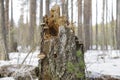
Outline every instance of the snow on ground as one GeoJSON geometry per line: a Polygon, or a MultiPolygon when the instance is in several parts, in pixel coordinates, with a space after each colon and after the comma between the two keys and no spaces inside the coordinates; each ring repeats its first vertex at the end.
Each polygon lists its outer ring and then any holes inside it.
{"type": "Polygon", "coordinates": [[[118,78],[120,79],[120,51],[116,50],[103,51],[97,50],[89,50],[91,51],[87,51],[85,54],[86,69],[88,69],[85,71],[88,71],[88,75],[86,76],[93,77],[98,77],[104,75],[109,75],[113,77],[118,78]]]}
{"type": "Polygon", "coordinates": [[[0,80],[14,80],[14,78],[12,77],[7,77],[3,78],[0,78],[0,80]]]}
{"type": "MultiPolygon", "coordinates": [[[[0,66],[6,65],[17,64],[21,64],[25,58],[28,54],[29,51],[27,50],[22,51],[20,50],[22,52],[15,52],[9,53],[9,55],[10,61],[5,61],[1,60],[0,62],[0,66]]],[[[30,53],[26,60],[25,60],[24,64],[35,66],[38,66],[38,62],[39,58],[38,60],[37,55],[41,52],[37,49],[36,51],[30,53]]],[[[4,78],[0,78],[0,80],[14,80],[14,78],[10,77],[6,77],[4,78]]],[[[17,68],[16,71],[18,70],[17,68]]],[[[20,49],[21,49],[21,48],[20,47],[20,49]]]]}
{"type": "MultiPolygon", "coordinates": [[[[16,80],[12,77],[6,77],[4,78],[0,78],[0,80],[16,80]]],[[[34,79],[37,80],[39,79],[34,79]]]]}
{"type": "MultiPolygon", "coordinates": [[[[13,53],[9,53],[10,61],[0,61],[0,66],[11,64],[21,64],[26,56],[27,56],[28,53],[25,53],[21,52],[23,53],[19,52],[11,52],[13,53]]],[[[26,64],[36,66],[38,65],[38,62],[39,58],[38,60],[37,56],[39,53],[39,51],[37,50],[34,52],[29,54],[29,55],[25,61],[24,64],[26,64]]]]}
{"type": "MultiPolygon", "coordinates": [[[[109,50],[107,51],[103,50],[105,51],[97,50],[90,50],[86,52],[85,55],[86,71],[87,71],[86,74],[87,76],[92,77],[99,77],[103,75],[111,75],[111,76],[116,78],[120,78],[120,51],[116,50],[109,50]]],[[[12,64],[21,64],[24,59],[28,53],[26,52],[12,52],[14,53],[9,53],[10,59],[10,61],[0,61],[0,66],[12,64]]],[[[34,51],[36,52],[30,53],[30,54],[27,59],[26,58],[25,64],[36,66],[38,65],[38,60],[37,55],[39,54],[39,50],[34,51]]],[[[10,78],[8,77],[6,78],[0,78],[0,80],[14,80],[11,76],[10,78]]]]}

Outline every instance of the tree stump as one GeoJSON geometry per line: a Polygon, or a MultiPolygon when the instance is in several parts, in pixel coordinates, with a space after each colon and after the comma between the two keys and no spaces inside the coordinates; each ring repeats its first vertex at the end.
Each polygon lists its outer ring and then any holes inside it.
{"type": "Polygon", "coordinates": [[[60,26],[59,28],[59,32],[57,37],[53,37],[48,40],[45,40],[44,43],[42,42],[43,45],[41,45],[42,50],[40,54],[44,54],[44,57],[43,58],[39,60],[39,80],[85,80],[85,70],[84,55],[83,44],[80,44],[77,38],[74,33],[72,33],[70,28],[64,26],[60,26]]]}

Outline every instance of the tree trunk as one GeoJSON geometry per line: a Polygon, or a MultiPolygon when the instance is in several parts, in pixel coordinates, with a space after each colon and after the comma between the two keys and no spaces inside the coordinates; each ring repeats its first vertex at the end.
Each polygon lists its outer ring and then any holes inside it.
{"type": "MultiPolygon", "coordinates": [[[[10,25],[9,25],[9,0],[5,0],[5,27],[6,27],[6,34],[8,36],[8,33],[9,33],[9,28],[10,28],[10,25]]],[[[9,40],[7,39],[7,45],[9,46],[9,40]]],[[[8,49],[8,52],[9,52],[9,49],[8,49]]],[[[9,38],[7,37],[7,38],[9,38]]]]}
{"type": "Polygon", "coordinates": [[[105,47],[107,51],[108,47],[108,37],[109,39],[108,32],[108,21],[107,23],[108,15],[108,0],[106,0],[106,23],[105,36],[105,47]]]}
{"type": "Polygon", "coordinates": [[[9,34],[8,33],[9,37],[9,52],[14,52],[15,51],[14,48],[14,41],[15,43],[14,38],[14,34],[13,29],[14,25],[13,16],[13,0],[11,0],[11,20],[9,30],[8,28],[9,32],[8,30],[9,34]]]}
{"type": "Polygon", "coordinates": [[[36,25],[36,0],[30,0],[30,24],[29,31],[30,29],[29,34],[30,45],[33,46],[34,42],[34,32],[36,25]]]}
{"type": "Polygon", "coordinates": [[[102,32],[101,30],[102,34],[102,39],[101,37],[102,41],[101,44],[102,42],[101,48],[102,50],[106,48],[104,48],[105,46],[105,24],[104,23],[105,19],[104,21],[105,12],[104,14],[105,10],[105,0],[103,0],[103,4],[102,13],[102,32]]]}
{"type": "Polygon", "coordinates": [[[83,45],[81,44],[76,43],[77,38],[76,38],[74,34],[71,34],[70,29],[63,27],[65,26],[60,26],[59,31],[60,31],[59,34],[58,38],[54,38],[47,41],[44,41],[44,45],[42,45],[43,51],[40,53],[45,55],[45,58],[40,60],[39,61],[39,70],[40,68],[39,80],[80,80],[80,79],[84,80],[85,78],[84,58],[83,45]],[[80,50],[79,47],[81,47],[81,51],[77,51],[80,50]]]}
{"type": "Polygon", "coordinates": [[[82,29],[83,31],[82,26],[82,0],[78,0],[78,35],[79,41],[83,42],[83,37],[82,34],[83,36],[82,29]]]}
{"type": "Polygon", "coordinates": [[[117,27],[114,27],[114,24],[115,20],[114,22],[113,10],[113,0],[112,0],[111,7],[111,11],[112,11],[111,15],[112,19],[111,24],[111,31],[112,39],[112,43],[113,49],[116,49],[116,41],[115,28],[117,27]],[[113,31],[113,35],[112,33],[113,31]]]}
{"type": "Polygon", "coordinates": [[[46,15],[49,15],[49,8],[50,0],[46,0],[46,15]]]}
{"type": "Polygon", "coordinates": [[[5,60],[9,60],[8,49],[7,41],[6,34],[7,34],[5,24],[5,20],[4,7],[4,0],[1,0],[0,4],[1,2],[1,23],[2,31],[2,35],[4,47],[5,53],[4,54],[4,58],[5,60]]]}
{"type": "Polygon", "coordinates": [[[69,17],[68,10],[68,4],[69,6],[68,2],[69,0],[64,1],[66,0],[62,0],[62,16],[65,16],[68,21],[69,17]]]}
{"type": "Polygon", "coordinates": [[[90,8],[92,1],[93,0],[84,0],[84,28],[85,32],[84,30],[85,34],[85,50],[88,50],[90,46],[90,33],[91,19],[91,12],[90,14],[91,10],[91,6],[90,8]]]}
{"type": "MultiPolygon", "coordinates": [[[[43,16],[43,0],[40,0],[40,23],[42,22],[43,16]]],[[[41,24],[39,24],[39,25],[40,25],[41,24]]]]}
{"type": "Polygon", "coordinates": [[[89,10],[90,8],[89,12],[90,20],[90,25],[89,23],[90,27],[90,49],[92,49],[93,45],[93,34],[92,21],[92,0],[91,1],[91,2],[89,6],[89,10]]]}
{"type": "MultiPolygon", "coordinates": [[[[41,25],[41,24],[43,21],[43,0],[40,0],[40,7],[39,5],[40,9],[40,12],[39,17],[40,15],[39,20],[40,20],[39,23],[39,27],[38,31],[41,32],[41,28],[42,30],[41,25]]],[[[39,41],[41,41],[40,34],[39,32],[38,36],[39,34],[39,41]]],[[[41,46],[40,43],[39,45],[41,46]]]]}
{"type": "Polygon", "coordinates": [[[65,2],[66,1],[62,0],[62,16],[65,16],[65,2]]]}
{"type": "Polygon", "coordinates": [[[117,45],[117,49],[120,49],[120,0],[117,0],[117,14],[116,27],[116,39],[117,45]]]}
{"type": "Polygon", "coordinates": [[[5,18],[6,24],[5,22],[6,26],[5,24],[6,28],[8,34],[9,22],[9,0],[5,0],[5,18]]]}
{"type": "Polygon", "coordinates": [[[98,0],[96,0],[96,38],[95,36],[96,40],[96,51],[98,48],[98,0]]]}
{"type": "Polygon", "coordinates": [[[73,22],[73,0],[71,0],[71,22],[73,22]]]}
{"type": "Polygon", "coordinates": [[[68,8],[68,4],[69,6],[68,1],[70,0],[66,0],[65,8],[66,12],[65,15],[66,13],[65,17],[66,15],[67,20],[69,20],[69,16],[68,11],[69,13],[68,8]]]}

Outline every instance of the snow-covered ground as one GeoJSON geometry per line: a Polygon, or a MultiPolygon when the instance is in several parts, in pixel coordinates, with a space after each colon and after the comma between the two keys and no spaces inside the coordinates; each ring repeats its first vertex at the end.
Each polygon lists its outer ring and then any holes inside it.
{"type": "Polygon", "coordinates": [[[119,78],[120,80],[120,51],[116,50],[100,51],[102,50],[90,50],[92,51],[87,51],[85,54],[86,69],[86,71],[88,71],[87,73],[89,77],[99,77],[103,75],[107,75],[111,76],[115,78],[119,78]]]}
{"type": "Polygon", "coordinates": [[[14,78],[12,77],[7,77],[3,78],[0,78],[0,80],[14,80],[14,78]]]}
{"type": "MultiPolygon", "coordinates": [[[[5,61],[1,60],[0,62],[0,66],[6,65],[17,64],[22,64],[23,61],[28,54],[26,51],[26,53],[24,52],[11,52],[13,53],[9,53],[10,61],[5,61]]],[[[27,58],[26,59],[24,63],[25,64],[35,66],[39,65],[38,64],[39,57],[38,59],[37,56],[40,52],[39,50],[34,51],[36,52],[31,52],[27,58]]],[[[0,80],[16,80],[12,77],[6,77],[4,78],[0,78],[0,80]]],[[[17,68],[16,71],[18,71],[22,69],[20,69],[18,70],[17,68]]],[[[21,72],[22,71],[20,71],[20,72],[21,72]]]]}
{"type": "MultiPolygon", "coordinates": [[[[119,71],[120,67],[120,51],[116,50],[100,51],[102,50],[90,50],[86,52],[85,55],[86,69],[87,73],[86,71],[87,76],[92,77],[99,77],[103,75],[109,75],[113,77],[118,78],[120,79],[120,69],[119,71]]],[[[12,52],[14,53],[9,53],[10,59],[10,61],[0,61],[0,66],[12,64],[21,64],[24,59],[28,53],[24,53],[12,52]]],[[[37,55],[39,54],[39,50],[34,51],[36,52],[30,53],[30,54],[26,60],[24,64],[28,64],[30,65],[37,66],[38,64],[38,60],[37,55]]],[[[15,80],[12,77],[8,78],[8,77],[4,78],[0,78],[0,80],[15,80]]]]}
{"type": "MultiPolygon", "coordinates": [[[[10,53],[10,55],[9,55],[12,62],[19,64],[21,64],[27,55],[29,53],[10,53]]],[[[40,52],[39,51],[35,51],[35,52],[29,54],[29,55],[25,61],[24,64],[33,65],[33,66],[37,66],[39,58],[38,60],[37,56],[40,52]]]]}

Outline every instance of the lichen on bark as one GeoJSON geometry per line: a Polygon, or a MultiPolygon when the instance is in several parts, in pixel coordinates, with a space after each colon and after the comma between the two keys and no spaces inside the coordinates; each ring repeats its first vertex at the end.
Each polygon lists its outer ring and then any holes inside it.
{"type": "MultiPolygon", "coordinates": [[[[77,53],[75,36],[74,33],[71,33],[70,28],[68,28],[64,26],[60,26],[59,29],[59,33],[57,37],[54,37],[49,40],[45,41],[44,42],[43,48],[44,48],[43,50],[46,56],[45,58],[41,60],[39,64],[41,65],[39,72],[40,71],[41,71],[39,75],[40,75],[39,80],[79,80],[74,72],[72,72],[72,73],[68,71],[67,63],[70,62],[73,64],[77,64],[78,62],[78,65],[80,60],[78,58],[80,57],[77,57],[76,53],[77,53]]],[[[84,69],[80,70],[81,72],[82,70],[84,75],[84,69]]],[[[85,58],[80,58],[83,59],[84,59],[85,58]]],[[[82,57],[84,57],[83,55],[82,57]]],[[[81,60],[83,61],[85,60],[81,60]]]]}

